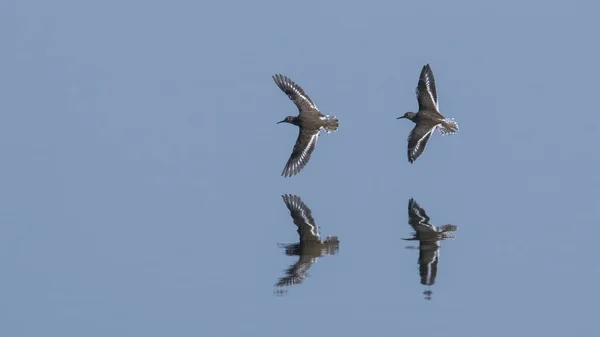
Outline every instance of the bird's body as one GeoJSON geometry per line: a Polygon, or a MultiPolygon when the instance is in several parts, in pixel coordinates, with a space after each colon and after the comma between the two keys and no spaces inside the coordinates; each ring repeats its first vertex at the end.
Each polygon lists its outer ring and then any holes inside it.
{"type": "Polygon", "coordinates": [[[429,139],[437,128],[443,135],[448,134],[452,134],[458,131],[458,124],[451,119],[445,118],[439,111],[437,96],[437,92],[434,75],[428,63],[422,69],[416,90],[416,94],[419,106],[419,112],[408,112],[397,119],[405,118],[411,120],[416,124],[408,138],[408,160],[412,164],[423,152],[429,139]]]}
{"type": "Polygon", "coordinates": [[[299,111],[298,116],[288,116],[278,123],[287,123],[295,125],[299,127],[299,134],[292,153],[282,172],[282,176],[287,177],[298,174],[306,165],[310,159],[311,155],[314,150],[321,130],[329,132],[336,131],[339,126],[339,120],[334,116],[323,115],[302,88],[287,77],[277,73],[273,78],[278,87],[294,102],[299,111]]]}

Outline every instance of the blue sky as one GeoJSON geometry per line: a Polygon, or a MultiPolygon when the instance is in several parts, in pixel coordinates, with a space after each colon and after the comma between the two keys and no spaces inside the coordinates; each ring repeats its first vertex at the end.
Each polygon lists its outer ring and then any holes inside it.
{"type": "Polygon", "coordinates": [[[595,102],[599,64],[597,5],[537,1],[488,4],[474,1],[400,3],[395,1],[350,2],[210,1],[69,1],[9,0],[0,4],[0,88],[0,151],[2,158],[0,181],[0,337],[60,336],[303,336],[314,332],[347,336],[433,334],[450,336],[563,335],[594,336],[599,332],[594,320],[600,271],[594,260],[599,229],[600,157],[596,149],[599,119],[595,102]],[[340,237],[340,254],[319,259],[304,282],[289,289],[285,297],[273,297],[273,285],[295,258],[286,256],[276,243],[297,241],[296,229],[280,196],[285,193],[297,194],[311,209],[322,234],[340,237]],[[337,115],[341,123],[337,133],[322,135],[309,163],[299,175],[287,179],[280,176],[298,134],[296,126],[274,123],[298,111],[270,78],[275,73],[285,74],[301,85],[323,113],[337,115]],[[433,135],[423,155],[412,165],[406,159],[407,136],[414,124],[395,118],[418,108],[414,92],[421,66],[429,62],[435,75],[441,112],[459,122],[460,132],[450,136],[433,135]],[[411,196],[426,210],[434,225],[458,224],[456,239],[442,242],[433,300],[424,300],[418,274],[418,250],[410,250],[407,204],[411,196]]]}

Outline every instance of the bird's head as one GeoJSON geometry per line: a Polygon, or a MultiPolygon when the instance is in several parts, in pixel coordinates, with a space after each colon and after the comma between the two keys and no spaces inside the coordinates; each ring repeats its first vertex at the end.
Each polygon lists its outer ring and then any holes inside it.
{"type": "Polygon", "coordinates": [[[287,116],[286,118],[281,121],[280,121],[276,124],[284,123],[297,124],[295,123],[297,118],[298,117],[292,116],[287,116]]]}
{"type": "Polygon", "coordinates": [[[396,118],[399,119],[408,119],[412,121],[416,121],[415,120],[417,114],[414,112],[406,112],[403,116],[396,118]]]}

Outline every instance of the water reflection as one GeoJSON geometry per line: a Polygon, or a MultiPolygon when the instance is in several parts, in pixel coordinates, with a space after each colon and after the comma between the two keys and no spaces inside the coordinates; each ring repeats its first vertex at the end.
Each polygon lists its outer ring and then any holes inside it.
{"type": "Polygon", "coordinates": [[[310,267],[317,261],[319,257],[336,254],[339,250],[339,239],[335,236],[327,236],[325,240],[321,240],[319,232],[311,211],[302,201],[298,196],[286,194],[282,196],[296,226],[300,241],[298,243],[286,244],[279,244],[280,247],[285,248],[285,254],[289,256],[299,256],[298,261],[289,267],[285,272],[285,276],[280,278],[276,285],[275,295],[283,295],[287,292],[283,287],[299,284],[308,276],[307,272],[310,267]]]}
{"type": "MultiPolygon", "coordinates": [[[[429,223],[430,219],[423,208],[422,209],[415,200],[411,198],[408,205],[409,223],[415,232],[412,238],[403,240],[419,240],[419,268],[421,284],[431,287],[435,282],[439,257],[440,246],[439,241],[455,237],[452,232],[456,231],[458,227],[450,224],[437,227],[429,223]]],[[[431,300],[432,292],[430,288],[423,292],[426,300],[431,300]]]]}

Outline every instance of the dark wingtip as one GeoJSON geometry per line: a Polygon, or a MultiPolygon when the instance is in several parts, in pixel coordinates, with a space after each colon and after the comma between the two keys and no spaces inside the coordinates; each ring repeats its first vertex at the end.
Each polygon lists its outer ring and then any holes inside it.
{"type": "Polygon", "coordinates": [[[282,173],[281,176],[285,177],[283,178],[291,177],[293,174],[293,172],[288,170],[287,167],[286,167],[282,173]]]}
{"type": "Polygon", "coordinates": [[[272,77],[275,83],[279,86],[281,86],[281,83],[283,83],[285,78],[285,76],[281,74],[276,74],[272,76],[272,77]]]}
{"type": "Polygon", "coordinates": [[[280,73],[279,73],[272,76],[275,81],[279,83],[279,82],[283,83],[290,79],[286,76],[280,73]]]}

